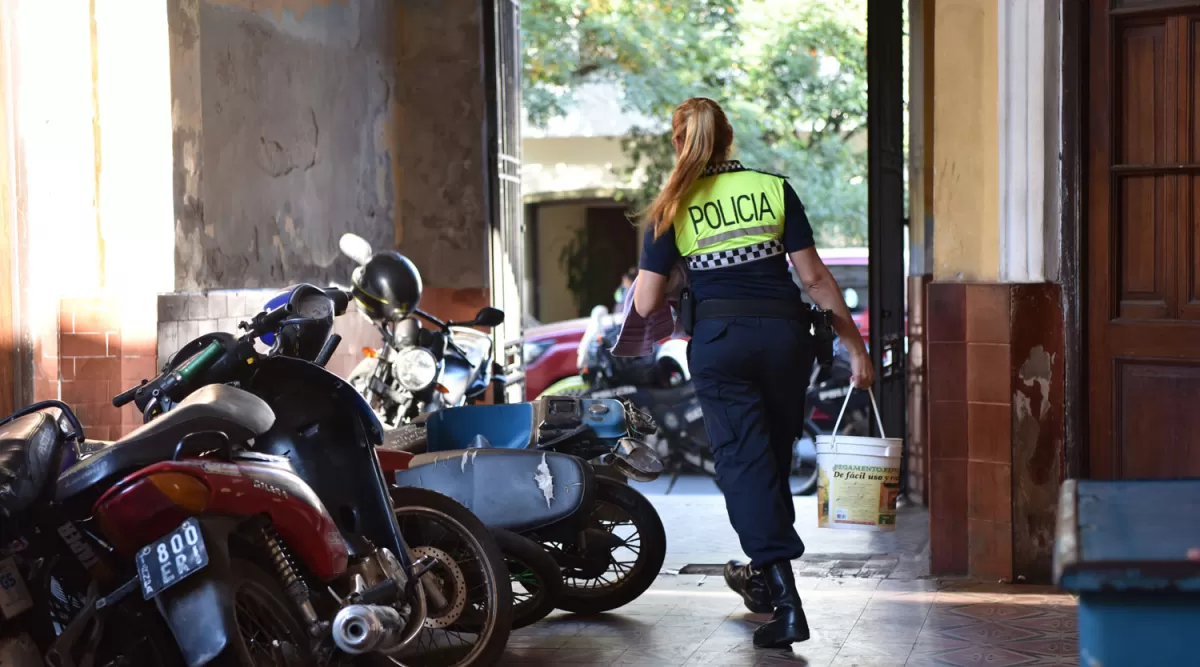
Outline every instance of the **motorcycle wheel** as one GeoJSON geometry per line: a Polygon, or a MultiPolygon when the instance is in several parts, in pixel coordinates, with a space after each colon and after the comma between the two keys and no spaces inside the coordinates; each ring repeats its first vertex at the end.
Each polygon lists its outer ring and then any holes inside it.
{"type": "Polygon", "coordinates": [[[513,630],[526,627],[543,619],[556,608],[564,587],[562,572],[556,561],[537,543],[525,537],[507,530],[492,528],[492,534],[504,557],[508,570],[511,583],[513,600],[513,630]]]}
{"type": "MultiPolygon", "coordinates": [[[[790,491],[793,496],[808,496],[816,492],[818,481],[818,471],[815,458],[815,438],[817,433],[806,426],[804,431],[804,435],[793,444],[793,466],[789,480],[790,491]],[[805,439],[809,441],[814,452],[813,456],[807,460],[797,449],[800,443],[805,439]]],[[[716,474],[715,462],[710,451],[701,452],[682,452],[682,460],[692,468],[715,478],[716,474]]],[[[659,455],[665,459],[669,456],[660,450],[659,455]]]]}
{"type": "Polygon", "coordinates": [[[803,436],[793,444],[793,466],[789,480],[792,496],[808,496],[816,492],[818,483],[818,469],[815,457],[815,441],[817,433],[806,425],[803,436]],[[812,458],[805,457],[799,449],[803,441],[808,441],[813,451],[812,458]]]}
{"type": "Polygon", "coordinates": [[[475,515],[451,498],[429,490],[409,487],[393,487],[391,492],[401,533],[410,552],[417,556],[432,555],[438,562],[425,576],[446,601],[440,608],[427,595],[428,615],[424,628],[396,659],[411,667],[480,667],[498,664],[508,639],[513,621],[512,590],[503,555],[489,530],[475,515]]]}
{"type": "Polygon", "coordinates": [[[309,637],[294,610],[294,604],[284,591],[277,580],[252,561],[235,554],[232,558],[232,581],[228,583],[234,599],[234,614],[238,632],[237,637],[231,637],[231,645],[209,664],[218,667],[255,667],[259,665],[285,665],[289,667],[307,666],[312,664],[309,637]]]}
{"type": "Polygon", "coordinates": [[[551,542],[542,542],[546,549],[560,564],[583,561],[595,562],[598,566],[585,573],[578,567],[563,567],[565,586],[557,606],[562,610],[585,615],[593,615],[613,610],[632,602],[651,586],[659,573],[666,556],[666,534],[659,515],[648,499],[631,486],[597,475],[596,501],[583,532],[588,537],[615,538],[620,542],[597,553],[579,552],[578,546],[551,542]],[[618,560],[618,551],[633,552],[633,560],[618,560]]]}

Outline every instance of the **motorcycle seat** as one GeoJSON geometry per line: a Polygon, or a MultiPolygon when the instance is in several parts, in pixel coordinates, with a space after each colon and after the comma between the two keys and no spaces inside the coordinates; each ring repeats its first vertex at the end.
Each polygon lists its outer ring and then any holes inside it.
{"type": "Polygon", "coordinates": [[[55,464],[55,451],[63,436],[54,417],[44,412],[36,412],[16,419],[0,427],[0,515],[11,516],[25,509],[40,497],[46,487],[47,481],[53,479],[53,468],[55,464]]]}
{"type": "Polygon", "coordinates": [[[464,449],[414,455],[406,468],[395,473],[394,480],[397,485],[432,490],[452,498],[467,508],[488,526],[520,533],[538,529],[571,517],[582,508],[591,508],[594,496],[595,480],[591,465],[576,457],[566,454],[532,450],[464,449]]]}
{"type": "MultiPolygon", "coordinates": [[[[266,402],[251,393],[227,385],[213,384],[195,391],[173,409],[116,441],[100,447],[99,451],[67,469],[58,479],[55,498],[60,501],[68,500],[91,488],[99,486],[153,463],[170,460],[180,442],[188,435],[209,432],[222,432],[234,443],[241,443],[265,433],[274,425],[275,415],[266,402]]],[[[198,438],[180,454],[193,456],[214,448],[214,438],[198,438]]]]}

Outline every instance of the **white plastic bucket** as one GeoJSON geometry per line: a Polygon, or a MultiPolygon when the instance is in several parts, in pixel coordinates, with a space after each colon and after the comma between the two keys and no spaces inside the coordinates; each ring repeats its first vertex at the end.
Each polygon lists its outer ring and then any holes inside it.
{"type": "MultiPolygon", "coordinates": [[[[901,460],[903,452],[903,440],[899,438],[851,436],[837,435],[850,397],[854,390],[853,386],[847,395],[831,435],[821,435],[816,438],[818,473],[817,507],[819,527],[846,530],[869,531],[895,531],[897,498],[899,493],[901,460]]],[[[881,436],[884,431],[873,392],[868,389],[881,436]]]]}

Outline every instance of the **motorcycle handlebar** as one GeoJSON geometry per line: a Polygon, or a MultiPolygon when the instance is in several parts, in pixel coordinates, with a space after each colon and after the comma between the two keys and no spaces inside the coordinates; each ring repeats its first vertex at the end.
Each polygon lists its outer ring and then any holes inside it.
{"type": "Polygon", "coordinates": [[[120,408],[134,400],[136,393],[140,390],[143,385],[139,384],[119,394],[112,399],[112,405],[117,408],[120,408]]]}
{"type": "Polygon", "coordinates": [[[205,349],[176,371],[169,370],[153,380],[138,385],[118,395],[112,399],[113,406],[119,408],[134,400],[144,388],[150,387],[158,393],[173,398],[172,394],[174,389],[209,367],[224,355],[225,351],[224,345],[219,341],[213,340],[205,349]]]}

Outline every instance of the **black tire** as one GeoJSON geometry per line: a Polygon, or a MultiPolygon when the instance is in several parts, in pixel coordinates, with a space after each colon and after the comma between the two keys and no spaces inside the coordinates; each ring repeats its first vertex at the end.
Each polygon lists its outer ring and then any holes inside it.
{"type": "MultiPolygon", "coordinates": [[[[614,564],[614,553],[620,546],[606,552],[608,567],[601,576],[581,577],[578,570],[563,568],[565,587],[557,606],[562,610],[585,615],[593,615],[617,609],[635,600],[651,586],[660,572],[666,553],[666,535],[661,519],[648,499],[631,486],[598,476],[596,500],[587,524],[591,530],[600,529],[615,535],[615,530],[608,530],[604,523],[621,519],[630,522],[636,531],[637,545],[636,557],[631,566],[617,572],[618,578],[614,581],[608,581],[603,577],[614,564]]],[[[549,553],[562,563],[566,555],[562,544],[544,543],[549,553]]],[[[634,538],[623,538],[622,546],[629,548],[634,538]]]]}
{"type": "Polygon", "coordinates": [[[410,487],[392,487],[391,493],[401,532],[410,551],[434,550],[446,554],[455,563],[438,565],[425,577],[434,576],[439,583],[457,573],[463,580],[461,591],[449,591],[448,601],[462,593],[466,596],[454,617],[443,616],[446,624],[439,628],[440,621],[432,612],[425,628],[397,659],[411,667],[484,667],[497,664],[501,658],[512,628],[512,590],[504,558],[489,529],[472,513],[453,499],[429,490],[410,487]],[[475,635],[476,641],[470,645],[445,646],[465,639],[464,635],[475,635]]]}
{"type": "Polygon", "coordinates": [[[233,592],[235,621],[239,631],[224,652],[208,664],[217,667],[253,667],[276,664],[276,654],[269,642],[277,641],[284,645],[289,665],[311,665],[312,653],[309,638],[291,600],[286,594],[276,579],[254,562],[235,554],[232,559],[230,588],[233,592]]]}
{"type": "Polygon", "coordinates": [[[491,532],[504,556],[510,577],[513,596],[513,629],[523,628],[542,620],[555,609],[564,589],[562,572],[557,562],[537,543],[525,537],[507,530],[493,528],[491,532]]]}
{"type": "MultiPolygon", "coordinates": [[[[815,458],[807,460],[796,453],[790,478],[790,487],[793,496],[807,496],[816,493],[818,482],[818,469],[815,458]]],[[[811,439],[815,446],[817,432],[806,425],[804,431],[804,438],[811,439]]]]}

